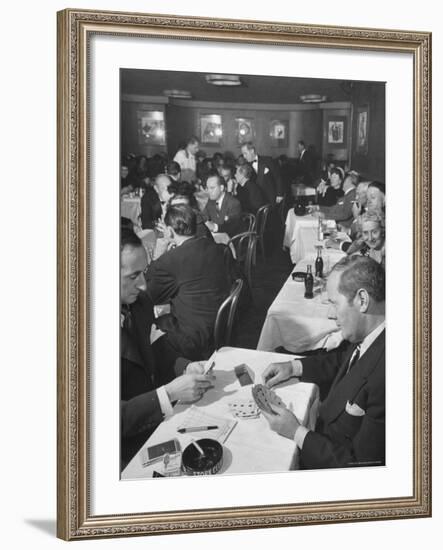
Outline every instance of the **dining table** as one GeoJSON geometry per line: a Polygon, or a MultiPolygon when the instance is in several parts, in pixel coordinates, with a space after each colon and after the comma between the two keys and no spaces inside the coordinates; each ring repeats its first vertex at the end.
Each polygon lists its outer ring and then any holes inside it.
{"type": "MultiPolygon", "coordinates": [[[[212,372],[215,376],[214,386],[208,389],[200,400],[194,403],[177,403],[173,409],[173,415],[163,421],[142,446],[120,475],[122,480],[129,480],[154,477],[163,467],[162,461],[152,464],[146,464],[147,448],[175,439],[178,447],[182,451],[192,444],[192,439],[214,438],[215,432],[223,449],[223,459],[221,468],[217,475],[240,473],[279,472],[297,469],[299,465],[299,451],[294,441],[281,436],[270,429],[267,419],[261,414],[255,417],[238,417],[232,412],[234,404],[247,403],[252,400],[252,385],[262,383],[262,373],[270,363],[287,361],[296,356],[232,347],[223,347],[216,351],[208,360],[208,365],[214,363],[212,372]],[[179,432],[190,416],[195,419],[214,418],[222,426],[227,426],[221,431],[211,430],[186,433],[179,432]],[[249,371],[252,383],[242,386],[234,368],[244,364],[249,371]]],[[[319,391],[315,384],[300,382],[296,379],[291,379],[273,389],[286,406],[292,409],[300,423],[310,429],[314,429],[317,417],[319,402],[319,391]]]]}
{"type": "MultiPolygon", "coordinates": [[[[292,274],[296,272],[305,273],[309,264],[313,271],[317,252],[311,251],[299,262],[289,275],[267,312],[256,349],[264,351],[272,351],[281,347],[292,353],[300,353],[317,349],[334,349],[342,340],[341,332],[337,326],[334,319],[329,318],[330,308],[326,291],[326,279],[314,278],[314,298],[305,298],[305,291],[304,280],[298,281],[293,279],[292,274]]],[[[322,248],[322,256],[324,264],[324,275],[327,275],[334,265],[347,254],[339,250],[322,248]]]]}
{"type": "MultiPolygon", "coordinates": [[[[283,248],[289,250],[291,260],[293,264],[297,264],[302,259],[313,250],[318,240],[318,233],[319,219],[316,215],[309,214],[302,216],[296,215],[292,207],[288,212],[286,217],[283,244],[283,248]]],[[[332,231],[336,228],[336,224],[335,220],[322,220],[322,225],[332,231]]]]}

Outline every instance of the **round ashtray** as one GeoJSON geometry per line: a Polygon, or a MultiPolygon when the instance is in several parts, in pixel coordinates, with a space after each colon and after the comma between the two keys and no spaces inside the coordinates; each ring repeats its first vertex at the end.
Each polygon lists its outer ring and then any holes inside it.
{"type": "Polygon", "coordinates": [[[196,441],[197,445],[202,449],[203,453],[202,455],[197,447],[192,443],[185,448],[182,454],[182,467],[185,474],[190,475],[207,475],[216,474],[221,468],[223,461],[223,447],[218,441],[211,439],[201,439],[196,441]]]}

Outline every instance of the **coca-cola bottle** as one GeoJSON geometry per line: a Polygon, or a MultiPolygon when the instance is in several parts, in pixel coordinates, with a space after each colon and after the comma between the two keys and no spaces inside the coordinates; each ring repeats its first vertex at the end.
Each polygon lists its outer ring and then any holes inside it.
{"type": "Polygon", "coordinates": [[[316,260],[315,261],[315,276],[321,278],[323,277],[323,269],[324,265],[321,252],[321,248],[319,246],[316,260]]]}
{"type": "Polygon", "coordinates": [[[304,297],[308,299],[312,299],[314,296],[313,292],[314,282],[314,278],[312,272],[312,267],[313,266],[309,265],[307,267],[307,271],[305,279],[305,292],[304,297]]]}
{"type": "Polygon", "coordinates": [[[322,221],[320,217],[318,219],[317,236],[317,240],[319,241],[323,241],[324,238],[323,231],[322,221]]]}

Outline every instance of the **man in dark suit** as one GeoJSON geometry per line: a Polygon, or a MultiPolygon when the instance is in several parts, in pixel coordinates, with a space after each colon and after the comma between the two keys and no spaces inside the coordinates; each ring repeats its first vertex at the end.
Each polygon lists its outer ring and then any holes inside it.
{"type": "Polygon", "coordinates": [[[151,264],[147,272],[147,291],[155,304],[171,303],[171,313],[160,317],[156,322],[159,327],[164,333],[172,352],[192,360],[208,356],[211,350],[214,325],[217,312],[221,303],[230,291],[230,280],[225,262],[225,247],[205,237],[196,237],[196,214],[189,206],[182,204],[168,208],[165,218],[166,228],[176,247],[167,252],[151,264]]]}
{"type": "Polygon", "coordinates": [[[303,183],[308,186],[314,184],[315,172],[315,160],[312,155],[310,151],[306,149],[304,141],[300,140],[298,143],[299,158],[298,159],[298,176],[303,178],[303,183]]]}
{"type": "Polygon", "coordinates": [[[249,142],[242,145],[241,150],[243,156],[247,162],[251,164],[255,174],[255,181],[262,191],[267,202],[272,206],[281,202],[283,198],[284,192],[283,184],[278,169],[271,158],[269,157],[258,155],[255,146],[249,142]]]}
{"type": "Polygon", "coordinates": [[[168,202],[175,192],[176,188],[171,178],[165,174],[159,174],[156,178],[153,186],[149,185],[146,190],[141,199],[141,221],[143,229],[154,229],[157,222],[162,219],[168,202]]]}
{"type": "Polygon", "coordinates": [[[356,188],[352,176],[347,176],[343,183],[343,189],[344,195],[337,200],[337,204],[330,206],[320,206],[319,208],[323,218],[332,219],[344,227],[347,228],[351,227],[354,218],[352,209],[356,198],[356,188]]]}
{"type": "Polygon", "coordinates": [[[284,407],[275,407],[275,415],[265,414],[273,430],[286,437],[295,441],[301,452],[301,466],[305,469],[379,465],[385,465],[385,271],[379,264],[370,258],[354,256],[345,258],[335,265],[328,279],[327,285],[328,295],[331,306],[330,316],[336,320],[346,342],[336,350],[323,354],[293,361],[269,365],[262,376],[268,386],[273,386],[293,376],[298,377],[303,381],[312,382],[329,387],[328,395],[321,404],[315,431],[311,431],[300,424],[294,414],[284,407]]]}
{"type": "Polygon", "coordinates": [[[186,374],[182,374],[184,368],[189,361],[177,360],[173,368],[169,369],[163,364],[156,363],[151,344],[151,336],[154,319],[152,303],[146,292],[146,285],[144,274],[148,263],[146,253],[139,238],[128,228],[121,229],[121,362],[120,366],[121,424],[121,464],[122,470],[132,457],[164,418],[173,414],[171,403],[178,400],[189,401],[196,401],[211,384],[211,378],[202,374],[203,368],[197,364],[189,364],[186,368],[186,374]]]}
{"type": "Polygon", "coordinates": [[[239,201],[243,212],[251,213],[255,215],[258,209],[266,203],[261,190],[254,180],[252,179],[253,175],[253,170],[252,165],[247,164],[237,166],[235,177],[237,182],[237,198],[239,201]]]}
{"type": "Polygon", "coordinates": [[[230,194],[226,192],[225,183],[224,179],[218,175],[210,175],[207,180],[207,190],[209,197],[207,204],[203,212],[203,217],[205,218],[207,227],[213,232],[219,232],[226,233],[231,237],[241,231],[241,218],[241,209],[240,202],[230,194]]]}

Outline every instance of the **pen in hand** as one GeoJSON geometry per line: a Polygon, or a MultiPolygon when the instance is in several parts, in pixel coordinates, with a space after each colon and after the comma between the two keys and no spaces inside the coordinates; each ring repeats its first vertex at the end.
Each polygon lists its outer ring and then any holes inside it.
{"type": "Polygon", "coordinates": [[[218,426],[214,425],[210,426],[205,426],[195,427],[183,428],[176,430],[181,434],[185,433],[203,431],[209,430],[218,429],[218,426]]]}

